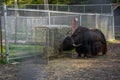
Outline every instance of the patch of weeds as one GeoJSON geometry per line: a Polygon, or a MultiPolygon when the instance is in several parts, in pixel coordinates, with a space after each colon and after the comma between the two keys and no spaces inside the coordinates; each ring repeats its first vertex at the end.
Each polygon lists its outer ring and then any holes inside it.
{"type": "Polygon", "coordinates": [[[6,58],[5,54],[6,50],[5,49],[5,45],[3,45],[2,48],[2,53],[0,53],[0,64],[5,64],[6,62],[6,58]]]}

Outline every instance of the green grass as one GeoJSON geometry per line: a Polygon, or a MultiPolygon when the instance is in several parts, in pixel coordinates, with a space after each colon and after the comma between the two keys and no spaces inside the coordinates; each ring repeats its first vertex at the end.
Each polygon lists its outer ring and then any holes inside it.
{"type": "Polygon", "coordinates": [[[0,53],[2,55],[0,59],[0,64],[5,64],[6,62],[6,58],[5,54],[6,50],[5,49],[5,45],[3,43],[2,47],[2,51],[4,52],[0,53]]]}
{"type": "Polygon", "coordinates": [[[31,50],[37,48],[41,49],[45,46],[36,45],[24,44],[10,44],[9,50],[10,49],[11,50],[15,49],[14,50],[18,51],[23,50],[24,51],[31,50]]]}
{"type": "Polygon", "coordinates": [[[11,44],[10,43],[9,48],[10,57],[19,57],[17,56],[21,57],[19,56],[33,55],[33,54],[36,55],[34,54],[39,53],[43,51],[44,46],[37,45],[23,44],[11,44]]]}

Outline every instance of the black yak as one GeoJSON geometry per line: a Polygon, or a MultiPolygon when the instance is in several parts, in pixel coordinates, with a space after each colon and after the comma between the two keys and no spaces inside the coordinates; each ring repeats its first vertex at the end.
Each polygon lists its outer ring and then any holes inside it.
{"type": "Polygon", "coordinates": [[[96,29],[89,29],[85,27],[79,26],[74,32],[71,36],[68,36],[64,39],[62,44],[61,45],[59,50],[62,51],[63,49],[63,51],[67,50],[71,50],[75,48],[76,52],[77,52],[79,57],[82,55],[80,54],[84,54],[84,56],[88,57],[88,55],[90,55],[94,56],[98,55],[99,52],[103,52],[101,53],[106,54],[107,50],[107,45],[106,40],[104,35],[100,30],[96,29]]]}

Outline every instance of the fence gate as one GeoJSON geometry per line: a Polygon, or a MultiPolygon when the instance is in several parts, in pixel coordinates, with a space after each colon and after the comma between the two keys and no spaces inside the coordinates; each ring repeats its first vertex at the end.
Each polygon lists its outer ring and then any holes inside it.
{"type": "MultiPolygon", "coordinates": [[[[40,32],[42,33],[38,34],[35,32],[37,28],[35,26],[37,21],[39,21],[39,19],[33,20],[35,19],[32,19],[32,23],[30,22],[31,18],[27,16],[19,16],[19,18],[16,14],[16,11],[12,10],[6,10],[8,11],[4,12],[4,16],[2,16],[2,23],[4,27],[2,28],[3,34],[3,40],[5,43],[6,47],[7,61],[11,60],[20,59],[29,59],[27,58],[35,60],[36,62],[40,62],[44,63],[43,62],[47,63],[48,61],[47,53],[45,52],[46,50],[47,45],[48,47],[48,42],[47,37],[49,33],[48,34],[48,29],[45,28],[40,30],[40,32]]],[[[32,13],[27,12],[30,14],[32,13]]],[[[5,7],[4,9],[6,9],[5,7]]]]}
{"type": "Polygon", "coordinates": [[[27,58],[35,60],[35,62],[44,63],[48,63],[48,55],[46,51],[48,46],[50,45],[48,45],[48,41],[49,29],[47,28],[40,28],[40,29],[35,27],[29,30],[30,29],[23,29],[25,28],[19,29],[17,27],[16,38],[15,36],[15,32],[11,33],[11,32],[10,30],[9,37],[9,58],[10,60],[15,59],[29,59],[27,58]],[[40,32],[37,31],[39,30],[40,32]]]}

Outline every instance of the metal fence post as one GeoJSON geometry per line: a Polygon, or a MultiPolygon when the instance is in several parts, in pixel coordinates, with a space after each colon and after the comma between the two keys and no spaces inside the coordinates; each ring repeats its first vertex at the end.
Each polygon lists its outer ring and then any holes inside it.
{"type": "Polygon", "coordinates": [[[114,18],[114,10],[112,5],[111,3],[111,8],[112,18],[112,22],[113,32],[112,37],[115,41],[115,31],[114,18]]]}
{"type": "Polygon", "coordinates": [[[6,63],[9,63],[9,49],[8,36],[7,23],[7,9],[5,3],[4,5],[4,22],[5,34],[5,42],[6,54],[6,63]]]}
{"type": "MultiPolygon", "coordinates": [[[[15,35],[14,39],[15,41],[15,45],[17,42],[17,20],[18,12],[19,11],[15,10],[15,35]]],[[[14,8],[18,8],[17,0],[14,0],[14,8]]]]}
{"type": "Polygon", "coordinates": [[[98,16],[99,15],[95,14],[95,28],[98,29],[98,16]]]}
{"type": "Polygon", "coordinates": [[[2,45],[3,47],[2,42],[2,29],[1,22],[1,18],[2,12],[0,10],[0,53],[3,53],[2,45]]]}
{"type": "Polygon", "coordinates": [[[48,24],[51,25],[51,23],[50,14],[51,14],[49,10],[48,13],[48,21],[49,19],[48,24]]]}
{"type": "Polygon", "coordinates": [[[78,25],[82,26],[82,17],[81,19],[82,15],[80,15],[80,24],[78,25]]]}

